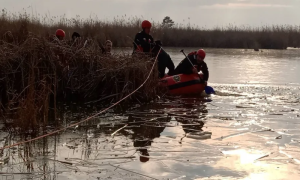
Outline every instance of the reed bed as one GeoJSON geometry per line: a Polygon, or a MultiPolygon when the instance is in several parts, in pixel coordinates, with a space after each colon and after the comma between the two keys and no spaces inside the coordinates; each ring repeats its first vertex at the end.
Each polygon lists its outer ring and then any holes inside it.
{"type": "MultiPolygon", "coordinates": [[[[133,91],[143,83],[148,75],[153,64],[154,58],[140,55],[134,56],[124,54],[111,56],[103,54],[97,40],[88,40],[84,39],[76,44],[56,39],[46,38],[38,34],[31,33],[28,29],[28,22],[24,20],[18,30],[5,32],[0,41],[0,58],[1,100],[2,114],[6,120],[12,119],[15,125],[22,127],[31,128],[47,124],[52,109],[56,110],[56,106],[58,102],[76,101],[85,102],[89,101],[100,102],[108,102],[116,101],[120,99],[133,91]],[[84,48],[84,42],[88,42],[84,48]]],[[[141,102],[145,102],[155,98],[157,93],[158,73],[157,68],[155,68],[145,85],[136,93],[127,100],[127,102],[134,101],[141,102]]]]}
{"type": "MultiPolygon", "coordinates": [[[[176,23],[171,27],[163,26],[161,22],[152,22],[153,26],[152,30],[152,34],[155,39],[159,39],[163,42],[164,46],[179,47],[200,47],[223,48],[234,48],[255,49],[259,48],[266,49],[285,49],[288,47],[300,47],[300,25],[264,25],[260,27],[242,26],[237,26],[231,23],[225,27],[217,27],[209,29],[195,25],[176,23]]],[[[34,16],[24,13],[16,14],[8,13],[4,10],[0,18],[0,34],[17,29],[23,24],[25,19],[28,23],[28,30],[33,33],[48,36],[54,33],[57,28],[63,28],[67,33],[69,39],[74,31],[79,32],[82,36],[87,37],[100,39],[104,41],[108,39],[112,41],[115,47],[132,47],[132,40],[126,36],[134,38],[135,34],[141,30],[140,25],[143,19],[139,17],[117,16],[111,21],[101,19],[97,17],[93,17],[89,19],[84,19],[79,16],[72,18],[68,18],[61,16],[38,15],[34,16]]]]}

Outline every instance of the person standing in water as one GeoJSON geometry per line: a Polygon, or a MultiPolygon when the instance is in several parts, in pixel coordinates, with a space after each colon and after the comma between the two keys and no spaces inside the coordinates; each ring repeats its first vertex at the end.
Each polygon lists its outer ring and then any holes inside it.
{"type": "Polygon", "coordinates": [[[134,41],[134,49],[133,53],[138,52],[150,53],[152,49],[155,45],[153,38],[150,34],[152,25],[148,20],[144,20],[141,25],[142,29],[143,30],[136,34],[134,41]]]}

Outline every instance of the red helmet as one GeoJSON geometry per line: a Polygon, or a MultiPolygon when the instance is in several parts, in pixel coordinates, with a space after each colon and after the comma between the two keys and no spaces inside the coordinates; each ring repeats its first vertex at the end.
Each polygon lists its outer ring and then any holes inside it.
{"type": "Polygon", "coordinates": [[[61,29],[57,29],[56,32],[56,36],[66,37],[65,36],[65,32],[61,29]]]}
{"type": "Polygon", "coordinates": [[[152,25],[148,20],[144,20],[142,23],[142,27],[143,29],[146,28],[151,28],[152,26],[152,25]]]}
{"type": "Polygon", "coordinates": [[[199,49],[196,54],[198,56],[199,56],[204,59],[206,55],[205,51],[203,49],[199,49]]]}

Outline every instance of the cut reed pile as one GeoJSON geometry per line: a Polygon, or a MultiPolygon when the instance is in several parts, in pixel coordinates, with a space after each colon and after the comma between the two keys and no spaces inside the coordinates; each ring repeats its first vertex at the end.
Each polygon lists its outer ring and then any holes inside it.
{"type": "MultiPolygon", "coordinates": [[[[6,111],[5,116],[14,119],[18,126],[31,128],[45,124],[47,124],[49,115],[49,108],[56,108],[57,101],[66,101],[71,100],[88,101],[117,100],[125,96],[134,90],[144,82],[153,64],[154,58],[143,56],[120,55],[116,56],[111,56],[103,55],[97,41],[88,41],[86,47],[83,47],[83,42],[75,44],[54,39],[50,40],[35,34],[30,33],[26,29],[26,23],[20,29],[20,31],[4,33],[2,40],[0,40],[0,70],[1,88],[2,106],[6,111]]],[[[130,97],[127,101],[146,101],[155,97],[157,92],[158,74],[156,67],[154,71],[147,82],[137,93],[130,97]]]]}

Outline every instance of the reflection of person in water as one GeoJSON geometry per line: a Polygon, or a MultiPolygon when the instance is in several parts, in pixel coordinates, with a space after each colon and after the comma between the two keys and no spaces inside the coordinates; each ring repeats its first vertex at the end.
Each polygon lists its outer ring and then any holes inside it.
{"type": "MultiPolygon", "coordinates": [[[[186,134],[187,133],[192,133],[204,131],[202,129],[204,125],[204,121],[203,120],[206,116],[208,112],[204,103],[202,103],[199,105],[198,103],[197,110],[193,112],[194,113],[189,116],[193,117],[193,115],[197,115],[199,117],[195,118],[188,118],[189,115],[188,114],[186,118],[176,118],[177,121],[181,123],[182,123],[182,127],[186,134]],[[196,125],[193,125],[194,124],[196,125]]],[[[191,104],[187,104],[186,106],[191,106],[191,104]]],[[[194,107],[189,107],[192,108],[194,107]]]]}
{"type": "MultiPolygon", "coordinates": [[[[149,162],[149,153],[147,147],[152,145],[153,139],[160,137],[160,134],[164,131],[165,127],[164,123],[171,121],[171,116],[159,118],[155,121],[148,121],[151,117],[147,116],[143,117],[136,115],[136,117],[131,115],[128,119],[128,123],[133,127],[125,129],[130,130],[134,133],[128,133],[128,131],[119,131],[124,135],[131,138],[133,141],[133,146],[137,148],[140,153],[140,162],[149,162]]],[[[178,122],[182,123],[183,130],[187,133],[191,133],[196,131],[201,133],[204,123],[201,119],[205,117],[207,113],[206,106],[202,101],[198,102],[198,100],[192,99],[187,99],[183,100],[179,103],[181,106],[179,107],[178,104],[171,105],[169,104],[159,108],[165,109],[167,105],[167,109],[175,108],[182,108],[186,109],[186,112],[190,112],[191,109],[193,109],[192,113],[187,113],[185,117],[185,115],[180,116],[183,114],[178,112],[179,116],[175,116],[178,122]],[[190,125],[194,123],[196,125],[190,125]]],[[[177,114],[176,112],[173,114],[177,114]]]]}
{"type": "MultiPolygon", "coordinates": [[[[145,157],[150,155],[149,154],[147,148],[144,147],[149,146],[151,146],[153,139],[160,137],[160,133],[164,131],[165,127],[166,126],[161,126],[153,124],[155,123],[148,124],[147,124],[144,123],[140,125],[140,127],[135,128],[133,137],[134,141],[133,145],[135,146],[133,147],[138,147],[141,154],[140,159],[141,162],[145,162],[149,161],[149,158],[145,157]]],[[[159,119],[163,122],[168,122],[172,119],[165,117],[167,118],[161,119],[159,119]]]]}
{"type": "Polygon", "coordinates": [[[186,119],[187,118],[176,118],[177,121],[181,123],[182,123],[182,127],[185,133],[193,133],[201,131],[203,131],[202,129],[204,125],[204,122],[199,120],[195,121],[186,119]],[[192,125],[193,124],[195,125],[192,125]]]}
{"type": "Polygon", "coordinates": [[[181,123],[182,123],[182,127],[185,132],[186,133],[201,132],[204,125],[203,119],[205,118],[208,112],[206,108],[206,104],[200,99],[192,98],[188,98],[184,99],[180,99],[180,101],[176,103],[173,104],[175,105],[169,104],[167,108],[169,109],[174,108],[181,108],[186,109],[186,110],[181,111],[186,113],[185,114],[174,112],[168,113],[175,116],[177,121],[181,123]],[[193,109],[193,112],[188,110],[193,109]],[[180,106],[177,105],[179,104],[180,106]]]}
{"type": "Polygon", "coordinates": [[[143,163],[150,161],[149,160],[148,156],[149,157],[148,149],[139,149],[140,153],[142,156],[140,156],[140,162],[144,162],[143,163]]]}
{"type": "MultiPolygon", "coordinates": [[[[158,125],[152,121],[151,123],[143,122],[137,123],[133,125],[135,126],[131,129],[134,133],[130,136],[133,140],[133,146],[138,148],[138,150],[140,153],[140,162],[145,162],[149,161],[148,155],[149,157],[148,149],[145,147],[150,146],[153,140],[154,139],[160,137],[160,133],[164,131],[165,127],[166,126],[162,126],[158,125]]],[[[136,118],[132,116],[130,116],[128,120],[130,124],[130,122],[144,121],[143,118],[136,118]]],[[[159,118],[160,123],[161,122],[168,122],[172,119],[170,117],[167,117],[163,118],[159,118]]]]}

